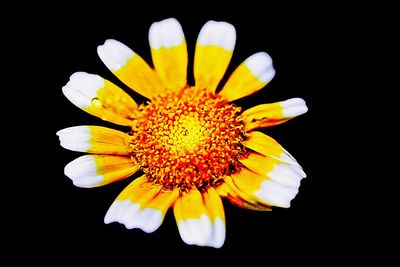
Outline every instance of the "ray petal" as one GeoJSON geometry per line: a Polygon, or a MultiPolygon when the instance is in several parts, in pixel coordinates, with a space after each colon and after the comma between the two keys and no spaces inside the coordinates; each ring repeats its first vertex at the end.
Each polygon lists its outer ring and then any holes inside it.
{"type": "Polygon", "coordinates": [[[275,71],[272,64],[272,59],[267,53],[263,52],[259,52],[251,56],[244,61],[232,74],[223,88],[219,94],[224,98],[230,101],[236,100],[243,97],[250,95],[266,86],[272,79],[275,75],[275,71]]]}
{"type": "Polygon", "coordinates": [[[235,28],[231,24],[224,22],[208,21],[201,30],[197,40],[194,63],[194,74],[197,88],[205,88],[214,93],[227,68],[232,57],[233,52],[236,40],[236,33],[235,28]]]}

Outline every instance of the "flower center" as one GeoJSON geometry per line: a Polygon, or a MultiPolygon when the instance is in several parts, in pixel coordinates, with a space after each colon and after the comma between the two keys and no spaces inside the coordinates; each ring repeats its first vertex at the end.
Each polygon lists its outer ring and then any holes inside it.
{"type": "Polygon", "coordinates": [[[171,190],[178,188],[182,191],[186,191],[192,188],[202,188],[215,185],[222,180],[225,175],[229,175],[239,170],[240,166],[238,159],[244,156],[246,151],[242,143],[244,139],[244,124],[238,116],[241,108],[228,103],[219,96],[202,89],[191,87],[178,92],[172,92],[155,98],[147,105],[141,105],[133,125],[129,143],[132,152],[131,156],[134,161],[140,163],[148,178],[154,183],[162,185],[165,190],[171,190]]]}

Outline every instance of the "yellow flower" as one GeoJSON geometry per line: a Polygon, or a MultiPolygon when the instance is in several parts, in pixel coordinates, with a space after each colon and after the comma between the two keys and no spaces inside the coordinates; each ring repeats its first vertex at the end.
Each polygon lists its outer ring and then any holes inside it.
{"type": "Polygon", "coordinates": [[[305,177],[305,173],[295,159],[273,139],[255,129],[279,124],[308,111],[303,99],[295,98],[276,103],[258,105],[243,112],[232,101],[249,95],[263,88],[274,76],[275,72],[270,56],[264,52],[254,54],[237,67],[221,90],[217,94],[216,89],[226,70],[231,59],[236,39],[235,29],[230,23],[210,21],[203,26],[197,40],[194,59],[195,86],[187,85],[187,73],[188,57],[185,38],[181,26],[177,20],[171,18],[153,24],[148,32],[154,69],[149,66],[140,56],[123,44],[115,40],[108,40],[96,50],[103,63],[125,84],[148,99],[147,103],[139,105],[124,91],[112,83],[97,75],[82,72],[74,73],[63,89],[63,93],[72,103],[89,113],[109,122],[129,127],[126,133],[99,126],[80,126],[63,129],[57,133],[64,148],[89,154],[80,157],[65,166],[65,173],[76,186],[87,188],[101,186],[129,177],[140,170],[144,174],[133,181],[117,198],[109,209],[104,219],[105,223],[118,222],[124,224],[128,229],[139,228],[148,233],[155,231],[161,224],[168,209],[172,206],[181,237],[185,243],[220,248],[225,241],[225,219],[221,196],[240,207],[257,210],[270,210],[271,206],[288,207],[298,191],[301,179],[305,177]]]}

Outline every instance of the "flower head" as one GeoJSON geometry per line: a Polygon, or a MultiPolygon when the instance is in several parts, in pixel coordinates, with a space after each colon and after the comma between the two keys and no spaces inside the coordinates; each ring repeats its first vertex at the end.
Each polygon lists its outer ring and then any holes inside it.
{"type": "Polygon", "coordinates": [[[98,126],[80,126],[63,129],[57,133],[63,147],[75,151],[90,153],[74,160],[65,167],[65,173],[76,186],[88,188],[100,186],[129,177],[140,170],[143,174],[124,189],[111,206],[105,217],[105,223],[116,222],[124,224],[128,229],[139,228],[146,232],[153,232],[160,226],[168,209],[172,206],[182,240],[187,243],[204,246],[221,247],[225,239],[225,220],[221,197],[226,198],[239,207],[257,210],[270,210],[272,206],[289,207],[291,201],[297,194],[301,179],[305,177],[305,173],[295,159],[274,140],[256,129],[279,124],[308,111],[303,99],[295,98],[276,103],[258,105],[243,112],[233,101],[258,91],[271,81],[275,73],[271,59],[266,52],[255,53],[237,67],[220,91],[216,92],[217,87],[224,74],[231,59],[236,39],[235,29],[230,23],[210,21],[202,27],[197,41],[194,60],[195,86],[187,85],[187,73],[188,57],[183,31],[178,21],[171,18],[153,24],[150,29],[149,38],[154,68],[150,67],[140,56],[123,44],[115,40],[108,40],[98,48],[98,54],[107,67],[125,84],[148,99],[146,103],[138,105],[127,93],[112,83],[97,75],[82,72],[74,73],[63,89],[65,96],[75,105],[93,115],[110,122],[129,127],[125,132],[98,126]]]}

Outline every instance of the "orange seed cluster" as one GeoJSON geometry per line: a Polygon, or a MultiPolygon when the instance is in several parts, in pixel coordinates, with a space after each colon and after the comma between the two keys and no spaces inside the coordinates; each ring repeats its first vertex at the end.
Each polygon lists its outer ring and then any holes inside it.
{"type": "Polygon", "coordinates": [[[132,159],[141,164],[144,172],[151,181],[162,186],[166,190],[172,190],[178,187],[182,192],[195,188],[199,189],[214,185],[222,180],[224,176],[237,172],[240,167],[238,159],[244,156],[246,152],[242,142],[244,138],[244,124],[238,117],[241,108],[228,103],[219,96],[204,89],[190,87],[178,92],[172,92],[155,98],[147,105],[141,105],[132,129],[130,143],[132,159]]]}

